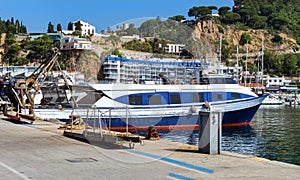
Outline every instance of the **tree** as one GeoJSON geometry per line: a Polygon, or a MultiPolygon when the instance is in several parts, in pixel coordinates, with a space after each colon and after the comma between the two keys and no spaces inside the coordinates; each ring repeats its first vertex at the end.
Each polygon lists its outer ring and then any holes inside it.
{"type": "Polygon", "coordinates": [[[221,21],[225,24],[233,24],[241,19],[241,17],[238,13],[230,12],[228,13],[222,17],[221,16],[221,21]]]}
{"type": "Polygon", "coordinates": [[[168,19],[180,22],[184,20],[186,20],[186,18],[182,15],[178,15],[170,17],[168,19]]]}
{"type": "Polygon", "coordinates": [[[54,31],[54,27],[50,21],[48,24],[47,34],[48,33],[53,33],[54,31]]]}
{"type": "Polygon", "coordinates": [[[72,31],[73,29],[73,24],[74,23],[70,22],[68,24],[68,30],[72,31]]]}
{"type": "Polygon", "coordinates": [[[241,35],[240,42],[241,45],[245,45],[247,42],[248,40],[248,44],[251,44],[251,38],[249,34],[248,33],[244,33],[241,35]]]}
{"type": "Polygon", "coordinates": [[[197,20],[199,16],[199,11],[198,13],[199,7],[195,6],[191,8],[190,8],[188,12],[188,16],[190,17],[194,16],[195,18],[195,20],[197,20]]]}
{"type": "Polygon", "coordinates": [[[284,25],[285,26],[287,25],[289,21],[288,18],[285,17],[284,14],[278,13],[273,13],[271,16],[270,21],[271,25],[276,29],[278,30],[282,30],[284,25]]]}
{"type": "Polygon", "coordinates": [[[29,45],[30,52],[27,56],[28,59],[35,61],[37,61],[45,59],[51,57],[53,53],[52,52],[51,50],[54,46],[55,48],[54,41],[47,35],[43,35],[43,36],[39,38],[32,41],[29,45]]]}
{"type": "Polygon", "coordinates": [[[254,29],[262,29],[266,27],[267,23],[266,24],[267,20],[267,17],[263,16],[255,15],[251,17],[247,24],[254,29]]]}
{"type": "Polygon", "coordinates": [[[75,24],[75,30],[81,31],[82,29],[81,30],[82,23],[81,25],[80,20],[78,20],[75,24]]]}
{"type": "Polygon", "coordinates": [[[229,11],[231,8],[227,6],[222,6],[224,7],[220,7],[218,10],[218,13],[220,17],[222,17],[226,15],[229,11]]]}
{"type": "Polygon", "coordinates": [[[273,38],[271,40],[272,42],[277,43],[282,43],[282,38],[279,34],[275,34],[273,38]]]}
{"type": "Polygon", "coordinates": [[[18,19],[17,19],[15,24],[16,32],[16,33],[20,33],[20,24],[18,19]]]}
{"type": "Polygon", "coordinates": [[[62,27],[61,24],[57,24],[57,31],[62,31],[62,27]]]}

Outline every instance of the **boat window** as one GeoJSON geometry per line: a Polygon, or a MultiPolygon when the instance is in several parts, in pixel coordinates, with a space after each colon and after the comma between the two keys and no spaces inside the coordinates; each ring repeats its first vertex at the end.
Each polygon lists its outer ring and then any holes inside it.
{"type": "Polygon", "coordinates": [[[236,84],[236,82],[231,78],[209,78],[209,83],[212,84],[236,84]]]}
{"type": "Polygon", "coordinates": [[[219,94],[216,93],[212,94],[212,100],[214,101],[223,100],[223,98],[222,94],[219,94]]]}
{"type": "Polygon", "coordinates": [[[132,105],[142,105],[142,96],[129,96],[129,104],[132,105]]]}
{"type": "Polygon", "coordinates": [[[231,99],[240,99],[241,98],[241,94],[237,93],[231,93],[231,99]]]}
{"type": "Polygon", "coordinates": [[[161,95],[149,95],[148,98],[148,104],[151,105],[158,105],[162,104],[162,99],[161,95]]]}
{"type": "Polygon", "coordinates": [[[180,104],[181,103],[180,94],[170,94],[170,104],[180,104]]]}
{"type": "Polygon", "coordinates": [[[192,102],[204,102],[204,94],[202,93],[193,93],[192,96],[192,102]]]}

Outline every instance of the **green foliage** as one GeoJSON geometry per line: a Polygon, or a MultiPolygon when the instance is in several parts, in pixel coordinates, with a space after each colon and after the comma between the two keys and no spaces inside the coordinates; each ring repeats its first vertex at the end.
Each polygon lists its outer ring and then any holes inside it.
{"type": "Polygon", "coordinates": [[[76,30],[71,34],[74,36],[82,37],[81,36],[81,31],[77,30],[76,30]]]}
{"type": "Polygon", "coordinates": [[[145,41],[137,40],[136,39],[131,41],[130,41],[123,44],[122,47],[129,50],[141,51],[142,52],[152,52],[153,50],[152,44],[150,41],[146,40],[145,41]]]}
{"type": "MultiPolygon", "coordinates": [[[[210,8],[211,6],[210,7],[206,6],[195,6],[191,8],[190,8],[188,12],[188,16],[192,17],[193,16],[194,16],[196,21],[202,20],[206,20],[210,18],[212,13],[212,8],[210,8]]],[[[213,7],[213,9],[218,9],[215,7],[213,7]]]]}
{"type": "Polygon", "coordinates": [[[28,53],[27,58],[32,60],[34,61],[38,61],[42,59],[46,59],[50,57],[51,57],[52,53],[51,49],[54,47],[54,41],[51,39],[50,39],[48,35],[47,35],[42,36],[42,37],[32,41],[31,42],[28,47],[30,50],[29,55],[28,53]]]}
{"type": "Polygon", "coordinates": [[[70,22],[68,24],[68,30],[73,30],[73,24],[74,23],[70,22]]]}
{"type": "Polygon", "coordinates": [[[112,51],[112,55],[115,55],[119,57],[123,57],[125,55],[123,53],[118,50],[118,48],[116,48],[112,51]]]}
{"type": "Polygon", "coordinates": [[[241,18],[241,23],[250,28],[257,29],[266,29],[272,32],[277,32],[281,31],[282,32],[290,35],[297,39],[300,33],[300,1],[296,0],[259,0],[261,1],[253,0],[240,0],[235,2],[235,7],[234,12],[240,14],[241,18]]]}
{"type": "Polygon", "coordinates": [[[75,23],[75,30],[81,31],[82,30],[81,27],[82,25],[79,20],[75,23]]]}
{"type": "Polygon", "coordinates": [[[280,35],[276,34],[275,34],[273,38],[271,40],[272,42],[277,43],[282,43],[282,37],[280,35]]]}
{"type": "Polygon", "coordinates": [[[1,16],[0,18],[0,34],[3,33],[12,34],[23,33],[27,33],[27,29],[26,26],[25,26],[17,19],[14,23],[14,19],[12,16],[11,20],[6,20],[8,21],[1,20],[1,16]]]}
{"type": "Polygon", "coordinates": [[[183,15],[178,15],[170,17],[168,19],[180,22],[183,20],[187,20],[186,19],[183,15]]]}
{"type": "Polygon", "coordinates": [[[50,21],[48,24],[47,34],[48,33],[54,33],[54,27],[50,21]]]}
{"type": "Polygon", "coordinates": [[[57,31],[62,31],[62,27],[61,24],[57,24],[57,31]]]}
{"type": "Polygon", "coordinates": [[[227,6],[222,6],[224,7],[221,7],[218,9],[218,13],[220,17],[224,17],[229,11],[231,8],[227,6]]]}
{"type": "Polygon", "coordinates": [[[240,42],[239,40],[240,45],[245,45],[248,41],[248,44],[251,44],[251,38],[249,34],[248,33],[244,33],[241,35],[240,42]]]}

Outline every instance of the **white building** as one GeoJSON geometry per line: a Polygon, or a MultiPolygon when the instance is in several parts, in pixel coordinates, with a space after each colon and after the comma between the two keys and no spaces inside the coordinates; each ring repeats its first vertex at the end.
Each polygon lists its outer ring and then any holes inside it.
{"type": "Polygon", "coordinates": [[[73,24],[73,31],[75,31],[76,27],[78,22],[80,22],[81,26],[81,35],[84,36],[94,35],[96,33],[96,29],[95,26],[90,25],[88,22],[80,21],[82,20],[79,20],[75,21],[71,24],[73,24]]]}
{"type": "Polygon", "coordinates": [[[61,50],[91,50],[93,49],[92,42],[90,40],[83,38],[74,37],[70,36],[64,36],[62,40],[61,50]]]}
{"type": "Polygon", "coordinates": [[[165,50],[165,52],[173,54],[180,54],[182,51],[185,45],[181,44],[166,44],[168,45],[164,48],[165,50]]]}

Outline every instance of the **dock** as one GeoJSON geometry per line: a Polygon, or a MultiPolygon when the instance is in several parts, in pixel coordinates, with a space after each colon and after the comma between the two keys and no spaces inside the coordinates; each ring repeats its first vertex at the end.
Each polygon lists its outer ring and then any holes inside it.
{"type": "Polygon", "coordinates": [[[127,148],[129,142],[124,142],[123,146],[113,145],[106,143],[93,144],[67,137],[63,135],[64,131],[60,129],[58,124],[42,121],[36,121],[32,124],[27,123],[13,122],[0,114],[0,155],[0,175],[1,179],[187,179],[277,179],[300,179],[300,166],[265,159],[257,157],[227,152],[222,151],[220,155],[211,155],[198,152],[197,146],[188,145],[161,140],[151,141],[145,140],[143,144],[136,144],[134,148],[127,148]]]}

